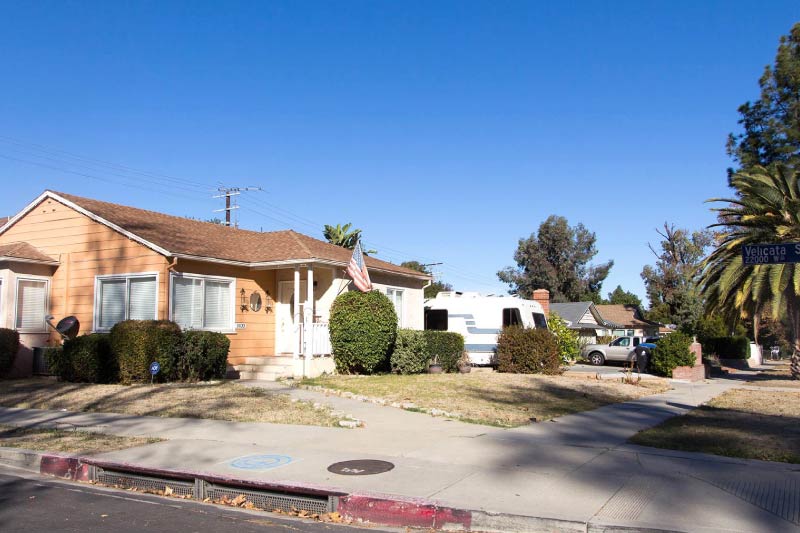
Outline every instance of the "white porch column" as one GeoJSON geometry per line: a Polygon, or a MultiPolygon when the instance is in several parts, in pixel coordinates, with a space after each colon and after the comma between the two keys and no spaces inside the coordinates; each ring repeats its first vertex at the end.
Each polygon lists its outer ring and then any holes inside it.
{"type": "Polygon", "coordinates": [[[297,360],[300,352],[300,288],[301,290],[300,281],[300,271],[299,266],[295,266],[294,271],[294,280],[293,303],[294,312],[292,317],[294,325],[294,329],[293,334],[294,338],[293,347],[293,356],[297,360]]]}
{"type": "Polygon", "coordinates": [[[309,264],[307,268],[307,287],[306,302],[304,308],[304,339],[305,343],[304,350],[304,378],[307,374],[308,366],[313,356],[313,312],[314,308],[313,265],[309,264]]]}

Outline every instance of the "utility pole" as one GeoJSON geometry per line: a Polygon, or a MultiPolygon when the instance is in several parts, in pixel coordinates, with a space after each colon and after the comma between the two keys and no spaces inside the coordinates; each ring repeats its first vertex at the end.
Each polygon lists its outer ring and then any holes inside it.
{"type": "MultiPolygon", "coordinates": [[[[225,208],[223,209],[214,210],[214,212],[225,212],[225,225],[229,227],[231,226],[231,211],[239,209],[239,207],[234,197],[239,195],[243,192],[250,191],[258,191],[263,190],[259,187],[226,187],[220,186],[217,190],[221,193],[212,197],[215,198],[225,198],[225,208]]],[[[238,229],[238,215],[234,223],[234,227],[238,229]]]]}

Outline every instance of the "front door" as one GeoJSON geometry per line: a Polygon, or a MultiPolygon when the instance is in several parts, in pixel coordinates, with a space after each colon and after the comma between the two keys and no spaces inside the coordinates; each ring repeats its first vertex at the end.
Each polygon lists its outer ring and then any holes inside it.
{"type": "Polygon", "coordinates": [[[295,312],[294,303],[294,281],[281,281],[279,284],[279,297],[276,308],[276,343],[279,353],[293,353],[297,348],[299,351],[299,344],[300,340],[299,329],[302,325],[303,319],[303,303],[306,299],[307,281],[300,281],[300,309],[295,312]],[[299,313],[299,324],[295,324],[294,318],[296,313],[299,313]]]}

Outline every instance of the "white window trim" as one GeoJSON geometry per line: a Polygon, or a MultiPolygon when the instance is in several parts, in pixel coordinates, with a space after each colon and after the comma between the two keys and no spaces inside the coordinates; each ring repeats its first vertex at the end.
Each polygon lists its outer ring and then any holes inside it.
{"type": "MultiPolygon", "coordinates": [[[[401,303],[401,314],[405,316],[406,302],[406,288],[402,287],[390,286],[386,286],[385,293],[389,297],[389,291],[394,291],[400,293],[401,303]]],[[[403,328],[405,323],[404,316],[398,316],[398,327],[403,328]]],[[[395,300],[391,299],[393,306],[394,308],[394,301],[395,300]]]]}
{"type": "MultiPolygon", "coordinates": [[[[154,310],[154,318],[158,320],[159,286],[160,281],[159,272],[142,272],[100,275],[95,275],[94,290],[93,321],[93,332],[109,332],[111,328],[99,328],[100,308],[100,284],[102,281],[115,280],[126,280],[126,301],[129,297],[130,283],[130,279],[155,277],[156,281],[156,294],[154,310]]],[[[128,306],[126,304],[126,316],[128,306]]]]}
{"type": "Polygon", "coordinates": [[[43,320],[43,330],[17,329],[18,308],[19,286],[19,281],[44,281],[46,285],[45,288],[45,308],[44,313],[46,317],[50,310],[50,277],[46,276],[31,275],[16,276],[14,286],[14,306],[13,329],[17,330],[19,333],[36,334],[49,333],[47,326],[46,320],[43,320]]]}
{"type": "MultiPolygon", "coordinates": [[[[169,320],[174,321],[173,316],[173,311],[174,303],[173,296],[174,292],[173,287],[175,278],[186,279],[198,279],[204,281],[204,289],[206,280],[211,281],[226,282],[230,282],[230,321],[227,329],[205,328],[189,328],[198,331],[212,331],[227,334],[236,334],[236,307],[237,303],[236,294],[236,278],[232,277],[219,276],[188,273],[173,272],[170,274],[169,293],[168,299],[169,305],[168,314],[169,320]]],[[[203,295],[205,305],[205,291],[203,295]]]]}
{"type": "Polygon", "coordinates": [[[5,309],[7,297],[6,299],[6,279],[4,275],[0,275],[0,327],[5,328],[7,327],[5,323],[6,319],[6,314],[5,309]]]}

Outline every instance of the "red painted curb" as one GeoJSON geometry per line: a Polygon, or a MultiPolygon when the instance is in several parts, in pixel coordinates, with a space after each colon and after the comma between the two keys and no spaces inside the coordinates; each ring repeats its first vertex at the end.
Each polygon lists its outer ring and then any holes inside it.
{"type": "MultiPolygon", "coordinates": [[[[42,454],[40,462],[40,473],[44,475],[48,475],[64,479],[75,480],[80,480],[79,472],[83,471],[79,457],[53,454],[42,454]]],[[[87,471],[84,475],[88,475],[87,471]]]]}
{"type": "Polygon", "coordinates": [[[375,497],[361,494],[351,494],[340,498],[338,511],[344,518],[367,521],[392,526],[403,526],[439,529],[449,526],[456,526],[460,529],[469,530],[472,522],[472,515],[470,511],[438,506],[434,503],[425,500],[375,497]]]}

